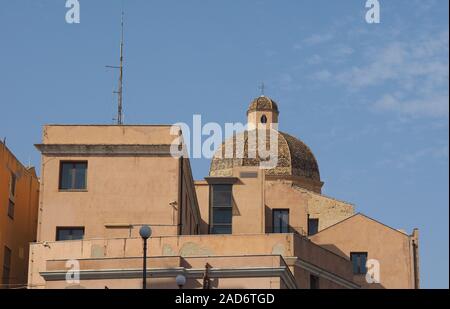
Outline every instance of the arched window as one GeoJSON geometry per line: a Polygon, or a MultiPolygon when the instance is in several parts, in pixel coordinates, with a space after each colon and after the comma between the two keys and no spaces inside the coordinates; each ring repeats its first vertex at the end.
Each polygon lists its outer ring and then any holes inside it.
{"type": "Polygon", "coordinates": [[[267,123],[267,119],[266,115],[263,115],[261,118],[261,123],[266,124],[267,123]]]}

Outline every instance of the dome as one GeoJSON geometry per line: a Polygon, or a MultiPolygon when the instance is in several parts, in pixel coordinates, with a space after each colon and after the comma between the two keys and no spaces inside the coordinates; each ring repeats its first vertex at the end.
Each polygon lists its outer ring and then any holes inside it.
{"type": "Polygon", "coordinates": [[[255,111],[272,111],[278,114],[279,112],[277,103],[271,99],[265,96],[260,96],[252,101],[250,105],[247,113],[249,113],[255,111]]]}
{"type": "MultiPolygon", "coordinates": [[[[293,178],[298,177],[305,180],[309,180],[317,183],[321,183],[318,164],[312,152],[307,145],[298,139],[288,134],[277,131],[278,137],[278,162],[276,167],[265,171],[266,176],[279,176],[276,178],[293,178]]],[[[262,161],[258,156],[255,158],[249,158],[248,155],[249,152],[248,131],[234,136],[223,143],[216,153],[211,163],[210,170],[210,176],[217,177],[231,176],[233,167],[246,166],[253,166],[258,167],[262,161]],[[225,149],[233,149],[233,158],[225,158],[225,149]],[[239,149],[243,154],[242,158],[236,158],[239,149]]],[[[268,141],[266,145],[270,145],[268,141]]],[[[252,108],[253,104],[250,106],[252,108]]]]}

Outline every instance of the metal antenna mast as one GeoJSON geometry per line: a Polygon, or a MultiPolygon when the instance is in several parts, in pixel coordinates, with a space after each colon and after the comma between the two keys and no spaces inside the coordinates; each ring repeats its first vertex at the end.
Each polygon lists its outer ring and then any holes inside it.
{"type": "Polygon", "coordinates": [[[117,120],[116,118],[118,126],[119,125],[123,125],[123,61],[124,39],[124,12],[122,9],[121,24],[121,33],[120,54],[120,65],[118,66],[105,66],[108,68],[119,69],[120,73],[119,77],[119,81],[118,90],[113,92],[118,95],[118,101],[117,120]]]}

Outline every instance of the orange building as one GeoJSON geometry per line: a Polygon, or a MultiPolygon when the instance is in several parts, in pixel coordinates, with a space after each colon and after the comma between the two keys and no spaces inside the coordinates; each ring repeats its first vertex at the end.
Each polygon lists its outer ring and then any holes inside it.
{"type": "Polygon", "coordinates": [[[0,142],[0,255],[0,273],[1,283],[0,287],[5,288],[21,288],[26,287],[27,281],[29,250],[29,243],[36,240],[37,220],[39,193],[39,182],[34,168],[27,168],[20,163],[4,143],[0,142]]]}

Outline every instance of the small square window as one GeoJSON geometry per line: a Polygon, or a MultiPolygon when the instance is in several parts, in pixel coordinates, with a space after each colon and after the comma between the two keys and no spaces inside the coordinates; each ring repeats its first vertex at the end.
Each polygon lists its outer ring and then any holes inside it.
{"type": "Polygon", "coordinates": [[[317,234],[319,229],[319,219],[315,218],[308,218],[308,236],[311,236],[317,234]]]}
{"type": "Polygon", "coordinates": [[[57,229],[56,236],[56,240],[58,241],[79,240],[83,240],[85,231],[84,227],[58,227],[57,229]]]}
{"type": "Polygon", "coordinates": [[[289,210],[287,209],[274,209],[272,215],[273,223],[272,232],[275,233],[288,233],[289,231],[289,210]]]}
{"type": "Polygon", "coordinates": [[[352,261],[353,269],[353,273],[357,275],[365,275],[367,272],[366,264],[368,256],[368,252],[351,252],[350,255],[350,260],[352,261]]]}
{"type": "Polygon", "coordinates": [[[86,190],[87,186],[87,162],[61,162],[60,167],[60,173],[59,190],[86,190]]]}

